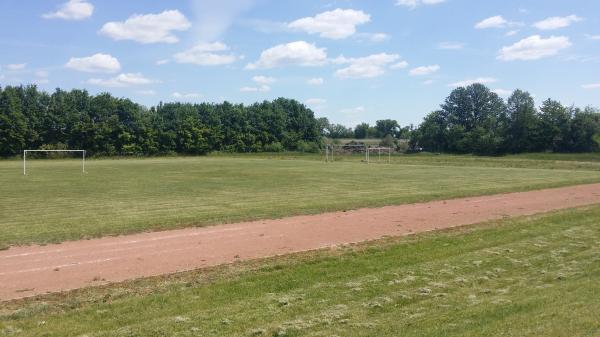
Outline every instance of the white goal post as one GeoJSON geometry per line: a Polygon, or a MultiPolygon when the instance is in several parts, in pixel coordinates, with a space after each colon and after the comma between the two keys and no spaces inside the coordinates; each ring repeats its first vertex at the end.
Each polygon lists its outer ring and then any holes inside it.
{"type": "Polygon", "coordinates": [[[335,161],[335,157],[336,149],[340,152],[344,150],[356,153],[356,152],[363,153],[364,150],[364,162],[368,164],[376,160],[371,160],[371,154],[376,152],[377,156],[376,162],[386,161],[387,163],[391,163],[391,155],[394,150],[390,147],[373,146],[365,145],[350,144],[342,145],[331,144],[327,144],[325,148],[325,162],[331,162],[335,161]],[[384,157],[382,159],[382,153],[384,157]]]}
{"type": "Polygon", "coordinates": [[[33,152],[70,152],[81,153],[82,155],[82,172],[85,173],[85,164],[86,150],[24,150],[23,153],[23,175],[27,175],[27,154],[33,152]]]}
{"type": "Polygon", "coordinates": [[[384,156],[384,160],[385,160],[385,156],[387,153],[387,164],[391,163],[391,158],[392,148],[388,147],[368,147],[367,150],[366,156],[367,160],[367,164],[371,162],[371,153],[376,151],[378,156],[376,161],[381,161],[381,156],[383,151],[384,156]]]}

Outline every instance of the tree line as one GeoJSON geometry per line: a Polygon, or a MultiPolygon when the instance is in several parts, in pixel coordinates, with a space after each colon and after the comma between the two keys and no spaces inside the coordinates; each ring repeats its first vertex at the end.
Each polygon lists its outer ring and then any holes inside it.
{"type": "Polygon", "coordinates": [[[396,120],[380,120],[373,126],[363,122],[352,129],[339,124],[332,124],[325,118],[319,118],[318,123],[322,134],[332,139],[349,138],[359,139],[372,138],[388,139],[387,143],[392,144],[389,138],[409,140],[409,149],[413,151],[421,151],[465,154],[470,153],[482,155],[497,155],[511,153],[536,152],[550,151],[557,152],[591,152],[600,150],[600,112],[592,107],[581,108],[562,105],[558,100],[546,99],[538,109],[531,94],[521,90],[515,90],[506,101],[482,84],[474,84],[466,87],[459,87],[451,92],[439,109],[428,114],[417,128],[412,126],[401,127],[396,120]]]}
{"type": "Polygon", "coordinates": [[[427,115],[419,127],[410,134],[410,144],[413,149],[421,149],[432,152],[463,153],[471,153],[483,155],[493,155],[513,153],[552,151],[557,152],[585,152],[598,151],[600,143],[600,112],[592,107],[581,108],[563,106],[559,101],[546,99],[538,109],[531,94],[521,90],[515,90],[506,101],[481,83],[454,89],[438,110],[427,115]]]}
{"type": "Polygon", "coordinates": [[[128,99],[114,97],[107,93],[92,96],[85,90],[65,91],[58,89],[51,94],[38,90],[36,86],[8,86],[0,89],[0,156],[8,157],[18,155],[25,149],[86,149],[89,154],[106,156],[131,154],[152,155],[173,153],[186,154],[204,154],[214,151],[247,152],[318,151],[321,146],[321,135],[313,112],[295,100],[281,98],[250,105],[234,104],[227,102],[216,104],[167,103],[147,108],[128,99]]]}
{"type": "Polygon", "coordinates": [[[590,152],[600,150],[600,111],[591,107],[581,108],[563,105],[556,100],[546,99],[538,109],[531,94],[516,89],[506,101],[481,83],[454,89],[437,110],[427,115],[418,127],[408,126],[402,127],[393,119],[379,120],[372,126],[364,122],[353,128],[331,123],[327,118],[315,118],[314,113],[296,100],[282,98],[250,105],[223,103],[164,103],[148,108],[124,98],[116,98],[107,93],[91,95],[85,90],[65,91],[58,89],[51,94],[38,90],[36,86],[14,86],[0,87],[0,156],[7,157],[18,155],[25,149],[85,149],[92,155],[111,155],[204,154],[214,151],[239,152],[268,152],[291,151],[316,152],[323,148],[323,138],[383,139],[387,145],[399,144],[398,139],[407,140],[410,151],[419,151],[489,155],[512,153],[549,151],[560,152],[590,152]]]}

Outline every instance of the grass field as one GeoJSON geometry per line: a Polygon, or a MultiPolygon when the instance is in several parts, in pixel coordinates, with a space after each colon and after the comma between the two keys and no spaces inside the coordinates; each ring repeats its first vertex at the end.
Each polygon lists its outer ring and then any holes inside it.
{"type": "Polygon", "coordinates": [[[459,229],[380,241],[343,248],[233,265],[167,277],[146,279],[102,288],[89,288],[62,295],[55,295],[5,304],[0,311],[0,335],[15,336],[316,336],[600,336],[600,221],[600,205],[540,216],[500,221],[459,229]]]}
{"type": "Polygon", "coordinates": [[[557,161],[507,158],[487,158],[444,156],[401,156],[394,158],[394,165],[365,165],[353,156],[327,165],[313,155],[278,156],[279,160],[263,155],[224,156],[217,155],[207,157],[95,160],[88,161],[87,174],[80,173],[80,162],[75,160],[38,160],[29,162],[29,176],[22,176],[19,161],[0,161],[0,247],[19,244],[56,242],[109,235],[264,218],[274,218],[292,215],[423,201],[596,182],[600,182],[600,163],[573,161],[557,161]]]}

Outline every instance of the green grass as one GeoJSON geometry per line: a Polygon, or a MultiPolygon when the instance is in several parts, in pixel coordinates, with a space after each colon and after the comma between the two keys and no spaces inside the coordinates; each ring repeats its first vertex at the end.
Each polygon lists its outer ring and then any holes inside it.
{"type": "Polygon", "coordinates": [[[471,162],[472,166],[465,166],[463,157],[444,156],[444,162],[436,162],[440,157],[397,157],[394,165],[364,165],[356,157],[329,164],[317,160],[317,156],[296,156],[289,160],[275,160],[264,156],[229,156],[218,155],[207,157],[187,157],[88,161],[87,174],[80,173],[80,162],[73,160],[39,160],[30,162],[28,176],[21,176],[20,161],[0,161],[0,247],[19,244],[55,242],[108,235],[193,226],[339,210],[434,200],[596,182],[600,182],[600,171],[579,169],[575,167],[556,169],[498,167],[500,163],[471,162]]]}
{"type": "Polygon", "coordinates": [[[159,278],[153,278],[100,288],[89,288],[62,295],[52,295],[4,304],[0,312],[0,335],[15,336],[316,336],[598,336],[600,332],[600,221],[600,205],[539,216],[493,222],[464,228],[380,241],[348,247],[245,263],[159,278]]]}

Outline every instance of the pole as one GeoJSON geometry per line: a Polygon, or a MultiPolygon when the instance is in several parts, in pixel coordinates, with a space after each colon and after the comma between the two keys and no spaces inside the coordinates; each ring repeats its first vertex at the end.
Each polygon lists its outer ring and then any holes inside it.
{"type": "Polygon", "coordinates": [[[82,172],[85,173],[85,162],[86,152],[84,149],[83,154],[82,168],[82,172]]]}
{"type": "Polygon", "coordinates": [[[27,150],[24,150],[23,155],[23,175],[26,175],[26,158],[27,150]]]}

